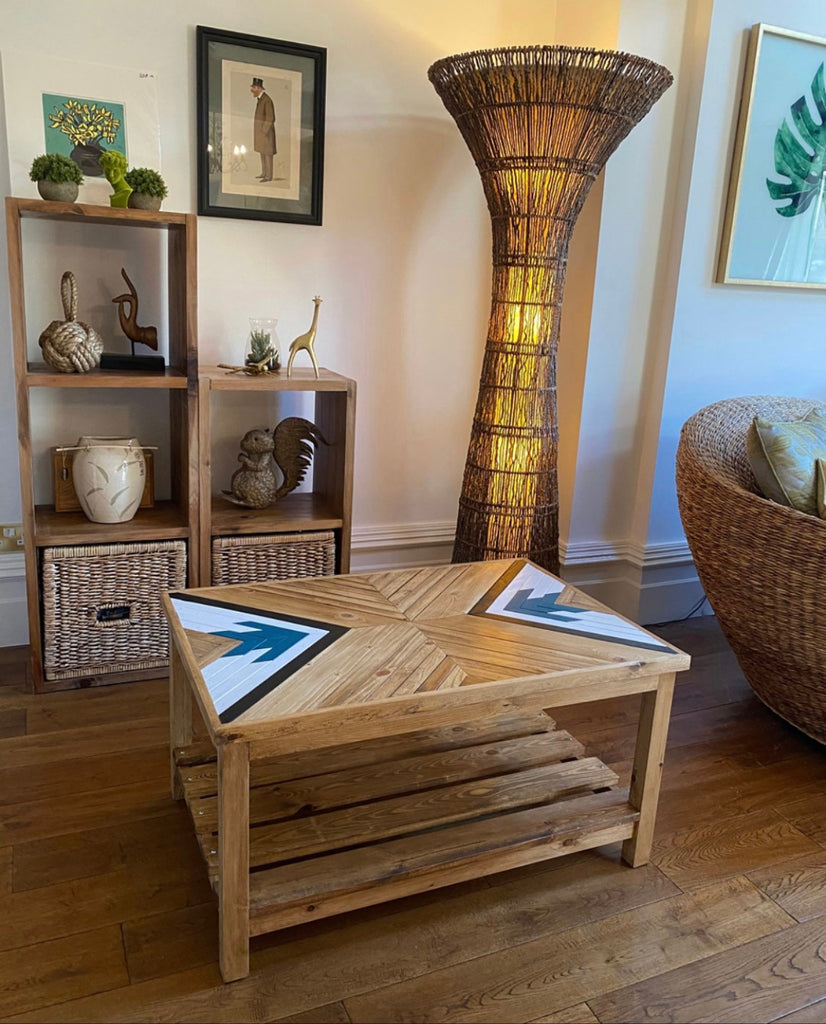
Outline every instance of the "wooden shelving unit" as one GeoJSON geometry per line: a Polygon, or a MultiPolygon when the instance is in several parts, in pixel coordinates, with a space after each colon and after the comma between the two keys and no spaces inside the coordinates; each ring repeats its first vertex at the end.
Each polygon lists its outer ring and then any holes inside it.
{"type": "Polygon", "coordinates": [[[206,586],[212,578],[212,538],[236,535],[268,535],[333,530],[336,537],[336,573],[349,572],[351,527],[356,385],[353,380],[322,368],[318,379],[309,368],[294,368],[291,378],[284,373],[259,377],[230,373],[217,366],[201,367],[199,411],[201,466],[201,581],[206,586]],[[313,393],[314,399],[313,420],[330,444],[319,447],[312,460],[312,492],[293,492],[269,508],[261,510],[242,508],[213,492],[219,489],[211,479],[211,425],[213,416],[220,416],[220,392],[269,392],[274,397],[291,392],[313,393]]]}
{"type": "Polygon", "coordinates": [[[188,585],[199,583],[198,382],[197,341],[197,219],[189,214],[141,211],[9,197],[5,199],[15,378],[16,382],[22,508],[33,685],[39,691],[129,679],[129,673],[116,673],[113,677],[46,681],[43,669],[43,634],[40,585],[40,552],[43,547],[179,539],[188,541],[188,585]],[[22,220],[29,218],[43,218],[65,224],[104,225],[126,231],[164,231],[167,237],[168,367],[164,373],[128,373],[98,370],[83,374],[61,374],[30,358],[31,350],[27,339],[22,220]],[[170,499],[140,511],[130,523],[108,525],[92,523],[81,513],[57,513],[51,505],[35,504],[30,394],[33,389],[115,389],[128,395],[128,402],[140,403],[142,392],[164,390],[169,393],[170,499]]]}
{"type": "Polygon", "coordinates": [[[334,531],[336,572],[349,572],[356,382],[324,368],[317,379],[311,368],[295,368],[290,378],[284,373],[260,378],[230,373],[214,365],[199,370],[197,357],[196,218],[188,214],[118,210],[103,207],[7,197],[6,214],[27,589],[33,685],[39,691],[141,678],[146,672],[89,673],[88,678],[46,679],[44,672],[43,597],[41,590],[41,557],[44,548],[178,540],[187,541],[188,586],[208,585],[212,578],[212,539],[255,535],[272,536],[334,531]],[[164,374],[96,370],[82,374],[60,374],[33,357],[40,352],[27,340],[22,221],[27,218],[45,218],[60,224],[102,225],[122,231],[163,231],[167,235],[168,366],[164,374]],[[81,512],[58,512],[35,493],[30,396],[49,389],[86,391],[98,402],[103,388],[118,392],[131,405],[150,392],[167,391],[169,408],[170,467],[170,498],[140,510],[129,523],[107,525],[90,522],[81,512]],[[317,449],[313,458],[311,491],[294,492],[263,511],[242,508],[213,493],[229,482],[213,486],[211,470],[211,417],[221,415],[220,393],[255,392],[272,394],[275,413],[278,395],[303,392],[314,396],[310,417],[330,443],[317,449]]]}

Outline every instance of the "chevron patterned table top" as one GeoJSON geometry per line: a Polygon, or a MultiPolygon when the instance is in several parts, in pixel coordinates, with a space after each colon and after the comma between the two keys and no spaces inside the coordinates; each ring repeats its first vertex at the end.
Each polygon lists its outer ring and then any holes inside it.
{"type": "Polygon", "coordinates": [[[504,698],[503,707],[549,706],[644,689],[639,680],[687,668],[689,657],[530,562],[519,559],[190,590],[167,595],[167,612],[212,734],[238,738],[268,735],[262,729],[312,716],[329,729],[372,714],[416,715],[504,698]],[[608,692],[603,688],[614,679],[621,687],[608,692]],[[624,689],[620,682],[632,677],[638,681],[624,689]]]}

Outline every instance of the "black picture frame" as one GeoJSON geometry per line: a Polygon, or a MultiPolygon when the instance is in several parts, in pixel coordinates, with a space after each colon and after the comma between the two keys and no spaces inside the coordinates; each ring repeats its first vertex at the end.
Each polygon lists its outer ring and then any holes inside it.
{"type": "Polygon", "coordinates": [[[326,67],[326,48],[199,26],[196,30],[198,215],[280,221],[316,225],[322,224],[326,67]],[[275,151],[267,163],[273,135],[268,118],[256,119],[256,108],[266,112],[251,89],[255,78],[262,82],[264,93],[272,100],[275,151]]]}

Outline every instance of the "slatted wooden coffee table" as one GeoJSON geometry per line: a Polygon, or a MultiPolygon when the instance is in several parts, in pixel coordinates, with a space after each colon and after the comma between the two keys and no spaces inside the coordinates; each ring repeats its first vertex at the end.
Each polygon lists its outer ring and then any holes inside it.
{"type": "Polygon", "coordinates": [[[171,668],[172,795],[186,799],[220,903],[220,968],[227,982],[249,974],[249,936],[618,840],[626,862],[637,867],[649,859],[675,672],[689,667],[689,657],[525,560],[510,560],[179,592],[165,598],[173,640],[171,668]],[[618,777],[567,732],[557,728],[545,709],[641,692],[641,715],[630,791],[616,788],[618,777]],[[193,697],[211,741],[193,742],[193,697]]]}

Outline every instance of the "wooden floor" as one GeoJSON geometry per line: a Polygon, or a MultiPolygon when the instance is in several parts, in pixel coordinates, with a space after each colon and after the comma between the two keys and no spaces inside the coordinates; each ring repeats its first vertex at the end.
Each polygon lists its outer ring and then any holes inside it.
{"type": "MultiPolygon", "coordinates": [[[[5,1021],[336,1021],[621,1022],[653,1021],[826,1022],[826,751],[776,718],[753,697],[711,616],[661,628],[658,633],[694,655],[693,669],[678,679],[652,865],[634,870],[619,864],[617,847],[576,855],[253,940],[251,976],[222,986],[216,963],[216,909],[187,812],[168,797],[166,684],[163,680],[32,698],[25,690],[22,649],[0,649],[0,1018],[5,1021]]],[[[633,747],[638,697],[556,712],[556,719],[626,778],[633,747]]]]}

